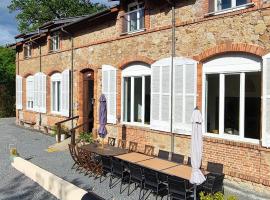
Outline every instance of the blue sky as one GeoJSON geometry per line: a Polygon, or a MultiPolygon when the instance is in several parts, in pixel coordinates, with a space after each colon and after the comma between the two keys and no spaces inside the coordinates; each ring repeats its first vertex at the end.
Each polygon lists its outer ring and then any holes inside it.
{"type": "MultiPolygon", "coordinates": [[[[9,13],[7,6],[9,5],[11,0],[0,0],[0,45],[4,45],[10,43],[14,43],[15,41],[14,36],[18,34],[19,33],[17,29],[16,18],[16,14],[12,13],[9,13]]],[[[108,1],[106,0],[93,0],[93,2],[98,2],[103,3],[109,6],[114,4],[116,3],[108,3],[108,1]]]]}

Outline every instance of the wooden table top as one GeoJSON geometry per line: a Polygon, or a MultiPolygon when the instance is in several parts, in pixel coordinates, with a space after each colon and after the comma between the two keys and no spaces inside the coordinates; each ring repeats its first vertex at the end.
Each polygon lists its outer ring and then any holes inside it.
{"type": "Polygon", "coordinates": [[[146,161],[137,162],[137,164],[148,168],[154,170],[159,171],[167,169],[178,165],[179,164],[166,160],[165,160],[158,158],[152,158],[154,159],[144,160],[146,161]]]}
{"type": "Polygon", "coordinates": [[[150,156],[135,152],[130,152],[132,153],[122,154],[124,155],[115,156],[115,157],[120,159],[131,163],[135,163],[151,159],[155,158],[151,156],[150,156]]]}
{"type": "MultiPolygon", "coordinates": [[[[162,173],[169,175],[178,177],[188,180],[190,180],[192,171],[192,167],[191,166],[183,165],[178,165],[164,170],[162,170],[162,173]]],[[[208,174],[208,172],[203,172],[204,175],[208,174]]]]}
{"type": "Polygon", "coordinates": [[[104,148],[103,149],[101,144],[92,143],[90,144],[89,144],[81,146],[81,148],[83,148],[91,152],[95,153],[99,155],[108,156],[117,156],[119,155],[128,153],[128,150],[126,149],[122,149],[117,147],[111,146],[107,144],[104,144],[104,148]]]}

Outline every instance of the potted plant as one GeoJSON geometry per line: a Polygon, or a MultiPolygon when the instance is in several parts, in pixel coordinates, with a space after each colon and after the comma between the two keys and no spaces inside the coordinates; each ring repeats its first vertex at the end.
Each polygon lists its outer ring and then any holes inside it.
{"type": "MultiPolygon", "coordinates": [[[[65,140],[67,135],[69,131],[69,129],[65,126],[61,126],[61,127],[60,131],[61,129],[60,136],[60,141],[64,141],[65,140]]],[[[58,141],[57,126],[53,126],[52,129],[52,134],[50,135],[55,136],[56,140],[57,143],[58,141]]]]}
{"type": "Polygon", "coordinates": [[[220,192],[219,192],[212,194],[205,194],[204,192],[200,192],[200,200],[236,200],[238,199],[234,196],[228,196],[227,198],[220,192]]]}
{"type": "Polygon", "coordinates": [[[93,143],[94,142],[93,135],[90,131],[90,133],[88,132],[80,132],[79,136],[79,140],[81,141],[83,145],[93,143]]]}

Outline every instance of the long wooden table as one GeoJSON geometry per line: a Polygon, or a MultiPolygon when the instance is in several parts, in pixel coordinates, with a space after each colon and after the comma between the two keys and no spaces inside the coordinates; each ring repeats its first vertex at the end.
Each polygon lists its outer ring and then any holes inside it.
{"type": "Polygon", "coordinates": [[[161,171],[169,168],[177,166],[179,164],[166,160],[165,160],[158,158],[155,158],[151,159],[143,161],[136,163],[137,164],[141,166],[146,167],[153,170],[157,171],[161,171]]]}
{"type": "Polygon", "coordinates": [[[147,160],[152,159],[154,158],[151,156],[145,155],[141,153],[133,152],[130,153],[124,154],[123,155],[115,156],[116,158],[132,163],[136,163],[147,160]]]}
{"type": "Polygon", "coordinates": [[[92,144],[83,145],[81,148],[85,149],[91,152],[95,153],[99,155],[106,156],[115,156],[128,153],[128,151],[127,149],[123,149],[119,148],[106,144],[104,144],[104,148],[103,149],[101,144],[91,143],[92,144]]]}

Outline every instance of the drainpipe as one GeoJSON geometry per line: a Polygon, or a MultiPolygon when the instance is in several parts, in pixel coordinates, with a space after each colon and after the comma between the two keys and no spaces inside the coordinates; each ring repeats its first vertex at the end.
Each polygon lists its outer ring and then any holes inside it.
{"type": "Polygon", "coordinates": [[[173,93],[174,92],[173,90],[174,84],[173,86],[174,65],[175,49],[176,44],[175,43],[176,38],[175,37],[175,2],[176,1],[172,0],[172,3],[171,1],[167,1],[171,4],[172,8],[172,41],[171,58],[171,102],[170,100],[171,104],[170,120],[170,124],[171,142],[171,153],[175,152],[174,151],[175,139],[175,134],[173,132],[173,96],[174,98],[173,93]]]}
{"type": "MultiPolygon", "coordinates": [[[[31,39],[30,38],[30,42],[33,43],[37,44],[39,47],[39,72],[42,72],[42,68],[41,53],[41,45],[33,40],[31,39]]],[[[42,122],[42,117],[40,112],[39,114],[39,129],[40,129],[42,122]]],[[[38,31],[39,33],[39,30],[38,31]]]]}
{"type": "Polygon", "coordinates": [[[71,70],[70,83],[71,81],[70,88],[70,110],[72,121],[71,125],[71,129],[75,128],[74,127],[74,118],[73,120],[74,114],[74,105],[73,107],[74,102],[73,98],[74,88],[74,83],[73,85],[74,79],[73,77],[74,73],[73,75],[74,69],[74,39],[73,35],[70,32],[66,31],[62,26],[61,31],[69,35],[71,42],[71,70]]]}

